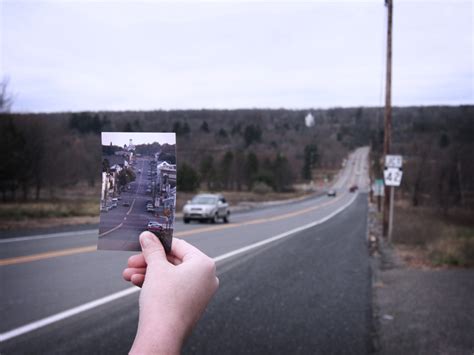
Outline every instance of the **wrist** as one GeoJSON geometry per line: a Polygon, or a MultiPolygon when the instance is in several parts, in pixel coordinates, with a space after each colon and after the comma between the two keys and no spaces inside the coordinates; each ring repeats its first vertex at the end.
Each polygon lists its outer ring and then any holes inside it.
{"type": "Polygon", "coordinates": [[[129,354],[133,354],[180,354],[185,335],[179,326],[164,322],[160,325],[155,322],[148,323],[139,321],[139,324],[136,337],[129,354]],[[163,324],[167,325],[164,329],[163,324]]]}

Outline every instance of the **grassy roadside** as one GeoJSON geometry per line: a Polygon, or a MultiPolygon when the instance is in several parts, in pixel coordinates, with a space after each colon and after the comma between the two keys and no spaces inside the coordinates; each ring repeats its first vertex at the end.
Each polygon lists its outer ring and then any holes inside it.
{"type": "Polygon", "coordinates": [[[97,199],[87,200],[74,202],[72,201],[45,201],[37,202],[15,203],[4,203],[0,205],[0,220],[18,220],[42,218],[78,217],[81,216],[95,216],[99,214],[99,204],[97,199]]]}
{"type": "Polygon", "coordinates": [[[97,198],[86,198],[86,199],[74,201],[69,199],[65,200],[41,201],[37,202],[13,203],[4,203],[0,204],[0,230],[19,229],[48,227],[64,225],[85,224],[98,223],[99,219],[99,203],[97,198]]]}
{"type": "Polygon", "coordinates": [[[469,215],[470,211],[455,211],[450,216],[446,216],[434,208],[422,207],[415,208],[402,203],[398,204],[395,210],[393,241],[403,259],[413,266],[429,267],[448,266],[457,266],[470,267],[474,266],[474,223],[469,215]]]}

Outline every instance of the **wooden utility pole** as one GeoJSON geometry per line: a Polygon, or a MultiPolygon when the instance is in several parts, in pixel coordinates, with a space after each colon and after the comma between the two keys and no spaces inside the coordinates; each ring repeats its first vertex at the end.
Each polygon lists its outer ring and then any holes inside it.
{"type": "MultiPolygon", "coordinates": [[[[393,8],[393,0],[385,0],[385,5],[387,8],[388,13],[387,20],[387,41],[386,64],[386,83],[385,102],[384,125],[384,160],[386,155],[390,153],[392,121],[391,100],[391,88],[392,66],[392,30],[393,8]]],[[[383,222],[383,235],[388,236],[389,222],[390,191],[389,187],[385,186],[384,195],[383,222]]]]}

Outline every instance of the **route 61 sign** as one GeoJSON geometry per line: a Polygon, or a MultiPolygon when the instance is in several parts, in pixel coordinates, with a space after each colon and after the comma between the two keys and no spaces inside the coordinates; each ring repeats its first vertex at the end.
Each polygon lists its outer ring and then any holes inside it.
{"type": "Polygon", "coordinates": [[[384,171],[384,175],[385,185],[388,186],[400,186],[402,178],[403,173],[400,169],[396,168],[386,168],[384,171]]]}

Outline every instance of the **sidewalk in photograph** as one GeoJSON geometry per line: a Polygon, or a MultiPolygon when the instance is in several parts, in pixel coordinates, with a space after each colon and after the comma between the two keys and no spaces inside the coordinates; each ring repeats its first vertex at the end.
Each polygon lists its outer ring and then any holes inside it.
{"type": "MultiPolygon", "coordinates": [[[[377,331],[376,343],[378,352],[382,354],[474,354],[474,319],[473,315],[474,305],[474,269],[462,268],[440,268],[430,269],[410,268],[398,257],[396,250],[381,238],[378,238],[378,250],[375,254],[374,261],[374,281],[373,286],[374,314],[377,331]]],[[[380,229],[375,219],[375,206],[371,205],[370,221],[371,234],[380,233],[380,229]]]]}

